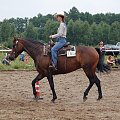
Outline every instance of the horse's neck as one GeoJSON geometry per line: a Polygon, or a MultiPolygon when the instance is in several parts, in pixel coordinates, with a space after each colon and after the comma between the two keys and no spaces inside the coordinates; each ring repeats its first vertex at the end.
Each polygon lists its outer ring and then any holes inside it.
{"type": "Polygon", "coordinates": [[[31,56],[33,60],[36,60],[39,54],[39,56],[40,56],[42,52],[42,45],[34,45],[33,43],[29,44],[27,42],[29,41],[25,41],[24,45],[22,46],[24,46],[24,50],[31,56]]]}

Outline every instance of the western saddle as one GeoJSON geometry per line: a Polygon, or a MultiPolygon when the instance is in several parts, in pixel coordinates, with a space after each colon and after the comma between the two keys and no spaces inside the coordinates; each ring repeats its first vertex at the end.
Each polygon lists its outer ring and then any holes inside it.
{"type": "MultiPolygon", "coordinates": [[[[75,51],[75,46],[71,45],[70,42],[67,42],[62,48],[58,50],[58,56],[63,56],[67,55],[67,51],[71,51],[69,50],[74,51],[75,51]]],[[[43,50],[43,54],[46,56],[50,55],[51,51],[51,48],[56,44],[52,42],[52,44],[48,43],[47,45],[44,45],[43,50]]]]}

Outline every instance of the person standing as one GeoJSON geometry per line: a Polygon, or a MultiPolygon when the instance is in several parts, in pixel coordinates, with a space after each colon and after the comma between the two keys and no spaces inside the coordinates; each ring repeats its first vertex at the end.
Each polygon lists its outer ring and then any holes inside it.
{"type": "Polygon", "coordinates": [[[24,50],[20,55],[20,61],[23,61],[24,63],[25,54],[24,50]]]}
{"type": "Polygon", "coordinates": [[[105,49],[103,41],[100,41],[99,46],[101,54],[100,61],[101,65],[100,68],[103,73],[104,70],[104,59],[105,53],[105,49]]]}
{"type": "Polygon", "coordinates": [[[48,66],[51,67],[52,67],[56,69],[57,71],[57,63],[58,57],[57,53],[59,49],[63,47],[66,43],[66,39],[67,29],[65,22],[65,16],[63,11],[61,12],[56,13],[55,17],[56,19],[60,24],[58,29],[57,34],[51,35],[48,37],[52,39],[57,39],[58,42],[52,47],[51,52],[52,61],[52,65],[48,66]]]}

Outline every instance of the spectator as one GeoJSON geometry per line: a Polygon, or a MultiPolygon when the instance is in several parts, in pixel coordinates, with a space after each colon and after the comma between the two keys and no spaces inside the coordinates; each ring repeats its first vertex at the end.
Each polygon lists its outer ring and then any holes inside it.
{"type": "Polygon", "coordinates": [[[107,64],[111,66],[114,66],[115,65],[115,61],[110,54],[107,59],[107,64]]]}
{"type": "Polygon", "coordinates": [[[100,61],[101,67],[100,65],[100,69],[103,73],[104,69],[104,59],[105,53],[105,49],[103,41],[100,41],[99,46],[101,54],[100,61]]]}
{"type": "Polygon", "coordinates": [[[26,54],[25,59],[26,64],[28,64],[29,60],[29,56],[30,55],[26,54]]]}
{"type": "Polygon", "coordinates": [[[104,54],[105,50],[104,44],[102,40],[99,44],[99,47],[102,54],[104,54]]]}
{"type": "Polygon", "coordinates": [[[115,65],[120,65],[120,59],[118,58],[116,57],[118,56],[113,57],[115,58],[115,65]]]}
{"type": "Polygon", "coordinates": [[[5,57],[2,61],[2,63],[6,65],[10,65],[10,62],[8,58],[9,54],[6,53],[5,57]]]}
{"type": "Polygon", "coordinates": [[[25,55],[24,50],[20,55],[20,61],[23,61],[24,62],[25,55]]]}

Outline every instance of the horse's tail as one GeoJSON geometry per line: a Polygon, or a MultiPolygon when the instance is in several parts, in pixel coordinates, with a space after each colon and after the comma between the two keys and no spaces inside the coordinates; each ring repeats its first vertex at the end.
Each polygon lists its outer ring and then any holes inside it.
{"type": "Polygon", "coordinates": [[[98,71],[102,72],[101,67],[101,61],[100,63],[101,56],[101,52],[99,48],[95,48],[97,52],[99,55],[99,60],[97,66],[97,71],[98,71]]]}
{"type": "Polygon", "coordinates": [[[99,60],[97,66],[97,71],[100,72],[109,72],[111,70],[109,65],[105,64],[102,60],[103,55],[102,57],[101,52],[99,48],[95,48],[99,55],[99,60]]]}

